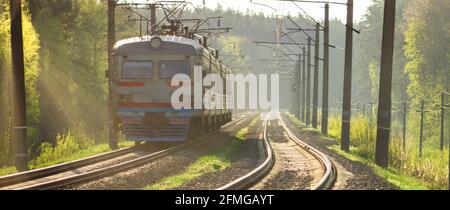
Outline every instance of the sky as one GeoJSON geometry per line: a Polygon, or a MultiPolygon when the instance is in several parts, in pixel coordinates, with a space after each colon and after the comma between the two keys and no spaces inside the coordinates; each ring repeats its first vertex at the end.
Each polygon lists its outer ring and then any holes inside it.
{"type": "MultiPolygon", "coordinates": [[[[196,6],[202,6],[205,2],[205,6],[214,9],[219,4],[225,9],[229,9],[238,10],[244,13],[248,10],[257,13],[262,12],[267,15],[297,15],[301,10],[291,2],[272,0],[253,0],[251,1],[257,4],[250,3],[250,0],[186,0],[196,6]],[[268,6],[258,5],[260,4],[264,4],[268,6]]],[[[323,4],[311,3],[295,3],[316,20],[323,20],[324,14],[323,4]]],[[[372,0],[354,0],[354,21],[358,22],[364,14],[368,6],[372,5],[372,0]]],[[[346,5],[332,5],[330,7],[330,18],[337,18],[344,22],[346,21],[346,5]]],[[[133,0],[136,2],[155,2],[152,0],[133,0]]],[[[331,1],[344,3],[348,0],[333,0],[331,1]]]]}

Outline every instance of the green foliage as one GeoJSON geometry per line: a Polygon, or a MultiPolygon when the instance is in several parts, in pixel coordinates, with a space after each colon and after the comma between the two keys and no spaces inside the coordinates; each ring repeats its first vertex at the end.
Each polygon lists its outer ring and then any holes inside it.
{"type": "MultiPolygon", "coordinates": [[[[68,129],[77,134],[82,133],[94,139],[98,143],[105,142],[107,138],[108,117],[107,106],[107,79],[103,76],[107,67],[107,10],[105,2],[93,0],[82,0],[78,1],[66,0],[33,0],[29,3],[33,18],[33,23],[39,33],[42,45],[41,52],[41,74],[39,78],[40,86],[42,118],[42,138],[52,141],[58,133],[65,133],[68,129]]],[[[116,35],[117,39],[129,38],[132,34],[135,24],[128,22],[129,10],[116,8],[116,35]]]]}
{"type": "Polygon", "coordinates": [[[300,127],[305,127],[307,126],[293,115],[289,113],[285,113],[285,115],[287,115],[289,119],[290,120],[296,125],[300,127]]]}
{"type": "Polygon", "coordinates": [[[44,120],[40,123],[45,124],[43,138],[52,140],[56,134],[71,130],[79,133],[83,132],[100,142],[105,140],[107,123],[107,97],[106,80],[103,75],[107,65],[106,40],[106,7],[103,2],[92,0],[54,2],[38,0],[30,4],[33,15],[33,22],[41,36],[42,48],[41,52],[42,74],[40,78],[42,97],[41,109],[45,115],[44,120]],[[78,129],[80,123],[83,124],[82,129],[78,129]]]}
{"type": "Polygon", "coordinates": [[[65,135],[58,135],[56,138],[56,145],[54,146],[46,142],[40,145],[39,151],[39,155],[29,163],[34,167],[41,167],[49,163],[53,163],[57,161],[63,157],[72,156],[79,152],[81,150],[87,149],[88,147],[93,146],[94,142],[92,140],[85,137],[78,138],[69,132],[65,135]]]}
{"type": "Polygon", "coordinates": [[[16,168],[16,167],[11,166],[9,167],[0,167],[0,176],[2,176],[10,174],[16,173],[18,172],[16,168]]]}
{"type": "Polygon", "coordinates": [[[443,90],[448,90],[450,82],[449,66],[450,54],[450,22],[449,24],[450,15],[448,11],[450,10],[450,4],[445,1],[421,0],[412,0],[407,10],[407,28],[405,32],[405,54],[408,60],[406,67],[406,71],[410,77],[411,83],[408,88],[408,92],[417,103],[422,99],[427,99],[431,100],[443,90]]]}
{"type": "MultiPolygon", "coordinates": [[[[373,4],[369,6],[361,21],[355,26],[361,30],[361,34],[355,35],[354,72],[354,80],[355,85],[353,90],[356,100],[363,101],[375,101],[378,99],[379,73],[379,64],[381,57],[381,46],[383,26],[384,1],[378,0],[372,0],[373,4]],[[371,81],[368,82],[369,77],[371,81]]],[[[405,19],[404,12],[409,0],[397,0],[396,18],[394,51],[393,72],[393,97],[394,101],[405,100],[406,96],[405,90],[408,83],[407,75],[404,73],[405,57],[403,53],[404,38],[403,31],[405,19]]]]}
{"type": "Polygon", "coordinates": [[[147,190],[164,190],[174,188],[183,184],[188,181],[201,176],[205,174],[210,173],[217,171],[223,170],[230,167],[231,163],[230,158],[220,154],[216,154],[210,155],[199,157],[195,162],[188,166],[186,170],[181,174],[163,178],[162,180],[155,184],[144,188],[147,190]]]}
{"type": "MultiPolygon", "coordinates": [[[[411,135],[407,141],[407,145],[406,150],[403,150],[401,137],[398,135],[391,135],[389,153],[390,169],[396,171],[402,175],[413,176],[427,183],[432,189],[444,189],[447,187],[448,173],[448,146],[442,153],[436,146],[436,142],[430,141],[424,144],[423,151],[423,157],[419,158],[419,149],[417,136],[411,135]]],[[[352,118],[351,123],[351,130],[350,134],[351,144],[351,151],[350,153],[367,161],[373,163],[375,158],[374,154],[375,150],[376,134],[376,123],[370,121],[367,117],[360,116],[352,118]]],[[[341,121],[340,117],[331,117],[329,131],[331,137],[340,139],[341,129],[341,121]]]]}
{"type": "MultiPolygon", "coordinates": [[[[46,142],[45,142],[39,147],[40,155],[36,157],[29,162],[29,169],[35,169],[45,167],[68,162],[92,156],[111,151],[108,143],[104,143],[93,145],[94,140],[90,139],[86,139],[78,138],[73,135],[69,132],[68,134],[64,135],[59,135],[57,139],[57,145],[54,146],[46,142]]],[[[0,176],[11,174],[17,172],[16,168],[12,166],[8,166],[6,167],[0,167],[0,176]]],[[[121,148],[133,146],[135,142],[123,141],[119,141],[119,147],[121,148]]]]}

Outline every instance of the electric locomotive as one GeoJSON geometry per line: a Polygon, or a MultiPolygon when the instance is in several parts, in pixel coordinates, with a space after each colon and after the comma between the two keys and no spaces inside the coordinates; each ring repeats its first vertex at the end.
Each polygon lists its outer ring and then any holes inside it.
{"type": "MultiPolygon", "coordinates": [[[[194,66],[202,66],[202,76],[213,73],[221,76],[224,82],[227,74],[232,73],[218,60],[218,51],[208,47],[206,38],[191,34],[191,36],[167,35],[150,35],[122,40],[116,43],[113,54],[114,68],[115,75],[113,105],[120,127],[127,140],[139,142],[180,142],[195,138],[205,133],[218,129],[223,125],[231,121],[232,114],[227,102],[221,109],[184,109],[178,110],[174,109],[171,103],[172,94],[178,87],[171,84],[172,77],[177,74],[184,74],[190,76],[193,82],[194,66]]],[[[229,101],[231,97],[226,95],[225,86],[222,93],[216,93],[225,101],[229,101]]],[[[206,91],[203,86],[203,91],[202,99],[206,91]]],[[[190,99],[194,101],[193,94],[190,99]]]]}

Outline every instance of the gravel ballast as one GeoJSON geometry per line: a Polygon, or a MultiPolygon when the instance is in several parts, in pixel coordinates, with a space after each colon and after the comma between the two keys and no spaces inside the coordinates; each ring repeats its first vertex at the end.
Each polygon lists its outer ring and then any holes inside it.
{"type": "MultiPolygon", "coordinates": [[[[69,186],[65,189],[81,189],[86,190],[90,189],[99,190],[103,190],[112,189],[117,190],[142,189],[159,181],[163,178],[181,173],[191,164],[197,160],[201,156],[210,154],[219,148],[223,147],[230,143],[230,139],[233,138],[237,131],[249,124],[255,115],[250,114],[248,118],[224,129],[218,134],[204,142],[167,156],[142,166],[104,178],[73,186],[69,186]]],[[[212,189],[210,184],[203,184],[204,189],[212,189]]],[[[190,189],[189,184],[181,186],[185,189],[190,189]]],[[[251,148],[253,147],[245,146],[242,148],[251,148]]],[[[209,181],[203,181],[201,182],[210,183],[209,181]]],[[[219,177],[213,177],[217,179],[219,177]]]]}
{"type": "Polygon", "coordinates": [[[269,122],[267,135],[275,155],[275,163],[271,171],[259,182],[249,189],[256,190],[301,190],[310,189],[313,182],[321,178],[320,172],[316,179],[313,178],[318,174],[316,172],[321,170],[320,162],[315,159],[312,155],[305,151],[291,140],[289,138],[285,132],[278,119],[274,119],[269,122]]]}

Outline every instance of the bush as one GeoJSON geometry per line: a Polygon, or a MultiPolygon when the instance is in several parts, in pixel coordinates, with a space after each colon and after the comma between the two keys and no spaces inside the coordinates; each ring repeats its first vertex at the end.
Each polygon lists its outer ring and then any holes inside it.
{"type": "Polygon", "coordinates": [[[71,156],[83,149],[85,149],[94,144],[94,142],[84,135],[80,136],[74,136],[70,131],[65,135],[59,135],[56,137],[56,141],[55,146],[47,142],[41,143],[39,150],[40,154],[34,159],[30,162],[31,168],[38,168],[44,165],[48,165],[48,163],[56,161],[64,157],[71,156]]]}

